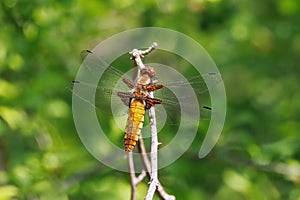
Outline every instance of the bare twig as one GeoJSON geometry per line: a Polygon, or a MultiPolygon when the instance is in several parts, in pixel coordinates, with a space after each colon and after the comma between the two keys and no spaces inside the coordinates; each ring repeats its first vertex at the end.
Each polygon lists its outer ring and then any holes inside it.
{"type": "Polygon", "coordinates": [[[132,154],[132,152],[129,152],[128,155],[128,162],[130,173],[131,189],[131,200],[136,200],[136,189],[138,184],[145,178],[146,174],[147,173],[143,170],[139,176],[137,178],[135,175],[134,164],[132,154]]]}
{"type": "MultiPolygon", "coordinates": [[[[151,170],[151,166],[148,156],[147,158],[147,154],[144,143],[142,136],[139,137],[139,142],[138,146],[144,166],[146,170],[146,173],[149,179],[151,179],[151,173],[150,175],[151,170]]],[[[168,194],[165,190],[161,184],[159,180],[158,181],[157,188],[156,192],[158,196],[162,199],[169,200],[174,200],[176,199],[175,196],[171,195],[168,194]]]]}
{"type": "Polygon", "coordinates": [[[135,176],[135,173],[134,163],[133,159],[132,152],[129,152],[128,155],[128,162],[130,171],[131,187],[131,200],[136,200],[136,193],[137,185],[143,180],[146,175],[146,171],[145,173],[144,169],[138,177],[135,176]]]}
{"type": "MultiPolygon", "coordinates": [[[[155,108],[153,107],[151,107],[149,111],[150,126],[151,138],[151,151],[150,155],[151,163],[151,174],[150,185],[145,199],[148,200],[152,200],[155,192],[157,188],[158,182],[158,166],[157,162],[158,162],[157,157],[158,143],[157,134],[156,121],[155,108]]],[[[150,93],[150,98],[153,98],[153,92],[150,93]]]]}
{"type": "MultiPolygon", "coordinates": [[[[134,163],[132,153],[131,151],[128,155],[128,161],[130,173],[131,185],[131,200],[136,200],[136,189],[139,182],[141,182],[146,175],[145,171],[141,171],[143,172],[137,178],[135,175],[134,163]]],[[[145,67],[141,59],[141,57],[143,57],[155,49],[157,45],[156,43],[153,43],[152,46],[147,49],[143,51],[143,50],[134,49],[129,53],[132,55],[131,59],[133,59],[138,67],[138,72],[135,78],[136,79],[140,77],[140,70],[144,68],[145,67]]]]}
{"type": "Polygon", "coordinates": [[[142,58],[146,55],[153,51],[158,46],[156,42],[154,42],[148,49],[144,50],[133,49],[131,52],[128,52],[132,55],[131,59],[135,61],[135,63],[138,68],[138,72],[136,78],[139,77],[140,77],[140,70],[144,68],[145,68],[145,66],[142,61],[141,58],[142,58]]]}
{"type": "MultiPolygon", "coordinates": [[[[158,143],[157,134],[156,121],[155,110],[152,106],[149,111],[150,124],[151,138],[152,136],[151,145],[151,152],[150,154],[151,162],[149,162],[142,137],[140,136],[139,148],[147,175],[150,180],[150,185],[147,194],[145,198],[147,200],[152,200],[155,192],[163,199],[171,200],[175,200],[175,197],[166,193],[164,189],[160,183],[158,179],[158,159],[157,155],[158,143]]],[[[130,53],[135,63],[138,67],[138,71],[137,76],[138,78],[140,75],[140,70],[144,68],[145,66],[142,61],[141,58],[148,54],[152,51],[157,47],[157,43],[153,43],[147,50],[143,50],[133,49],[130,53]]],[[[136,187],[134,180],[136,180],[132,154],[130,153],[128,157],[129,161],[129,165],[131,177],[132,195],[132,199],[135,199],[136,187]]],[[[150,92],[150,98],[153,98],[153,92],[150,92]]]]}

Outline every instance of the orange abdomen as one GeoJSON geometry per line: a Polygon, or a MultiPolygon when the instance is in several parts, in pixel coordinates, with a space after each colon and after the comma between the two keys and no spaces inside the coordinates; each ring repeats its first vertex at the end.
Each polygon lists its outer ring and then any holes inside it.
{"type": "Polygon", "coordinates": [[[144,121],[145,110],[145,106],[144,102],[139,100],[133,99],[131,102],[129,110],[129,114],[128,116],[127,123],[125,131],[124,141],[125,147],[125,151],[128,152],[132,151],[134,147],[135,147],[142,129],[144,121]]]}

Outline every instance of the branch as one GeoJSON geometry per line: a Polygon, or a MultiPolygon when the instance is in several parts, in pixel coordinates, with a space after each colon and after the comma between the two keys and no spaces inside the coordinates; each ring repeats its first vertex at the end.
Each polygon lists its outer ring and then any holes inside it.
{"type": "MultiPolygon", "coordinates": [[[[131,200],[136,200],[136,192],[137,186],[143,179],[146,175],[146,173],[144,170],[137,178],[135,175],[135,171],[133,157],[132,152],[129,152],[128,157],[128,161],[130,174],[131,184],[131,200]]],[[[143,50],[134,49],[129,53],[132,55],[131,59],[133,59],[138,67],[138,72],[135,78],[137,78],[136,79],[140,77],[140,70],[144,68],[145,67],[141,59],[141,57],[143,57],[152,51],[158,46],[156,45],[158,44],[154,43],[149,48],[143,51],[143,50]]]]}
{"type": "Polygon", "coordinates": [[[145,67],[143,63],[142,62],[141,58],[142,58],[146,55],[150,53],[154,50],[155,50],[157,46],[158,46],[156,42],[154,42],[148,49],[144,50],[133,49],[131,52],[128,53],[132,55],[131,59],[134,60],[137,66],[143,68],[145,67]]]}
{"type": "MultiPolygon", "coordinates": [[[[151,137],[151,151],[150,155],[151,163],[151,174],[150,185],[145,199],[148,200],[152,200],[158,184],[158,160],[157,156],[158,146],[158,141],[157,134],[156,121],[155,108],[152,106],[149,110],[150,127],[151,137]]],[[[150,98],[153,98],[153,92],[150,93],[150,98]]]]}
{"type": "Polygon", "coordinates": [[[138,68],[138,72],[136,78],[140,77],[140,70],[144,68],[145,68],[145,66],[142,61],[141,58],[142,58],[146,55],[153,51],[158,46],[156,42],[154,42],[148,49],[144,50],[133,49],[131,52],[128,53],[132,55],[131,59],[135,61],[135,64],[138,68]]]}
{"type": "MultiPolygon", "coordinates": [[[[152,200],[155,192],[157,192],[159,196],[163,199],[171,200],[175,200],[175,197],[166,193],[164,189],[160,183],[158,179],[158,160],[157,156],[158,146],[157,132],[156,123],[155,108],[151,107],[149,110],[150,125],[151,137],[152,138],[151,143],[151,152],[150,154],[151,162],[149,162],[142,137],[140,136],[139,148],[147,175],[150,179],[150,185],[147,194],[145,198],[147,200],[152,200]]],[[[138,78],[140,75],[140,70],[146,67],[145,66],[142,61],[141,58],[153,51],[157,47],[157,43],[154,42],[147,50],[143,50],[133,49],[130,53],[135,63],[138,67],[138,71],[137,76],[138,78]]],[[[133,169],[134,174],[134,168],[133,164],[132,155],[129,155],[129,161],[132,160],[132,166],[129,165],[131,170],[133,169]]],[[[132,195],[136,194],[135,193],[135,188],[132,187],[132,195]]],[[[154,98],[153,92],[150,92],[150,98],[154,98]]],[[[134,177],[132,177],[132,171],[131,173],[131,180],[134,180],[134,177]]]]}
{"type": "MultiPolygon", "coordinates": [[[[146,170],[146,173],[149,179],[151,179],[151,175],[150,173],[151,169],[151,165],[149,160],[147,156],[147,154],[144,143],[142,136],[140,134],[138,146],[140,154],[143,161],[144,166],[146,170]]],[[[171,195],[168,194],[165,190],[161,184],[159,180],[158,179],[158,183],[156,192],[158,196],[162,199],[169,200],[174,200],[176,199],[175,196],[171,195]]]]}
{"type": "Polygon", "coordinates": [[[146,175],[146,171],[145,173],[144,169],[138,177],[135,176],[135,173],[134,163],[133,159],[132,152],[129,152],[128,155],[128,162],[130,171],[131,187],[131,200],[136,200],[136,193],[137,185],[143,180],[146,175]]]}

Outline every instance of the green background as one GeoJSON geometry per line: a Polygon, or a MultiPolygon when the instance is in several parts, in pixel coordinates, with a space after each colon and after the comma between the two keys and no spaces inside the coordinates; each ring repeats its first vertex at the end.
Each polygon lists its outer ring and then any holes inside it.
{"type": "MultiPolygon", "coordinates": [[[[300,96],[299,90],[300,66],[300,2],[296,0],[265,0],[261,1],[231,0],[189,0],[185,1],[157,0],[92,1],[2,0],[0,4],[0,172],[0,200],[13,199],[129,199],[130,194],[129,175],[109,168],[101,164],[89,154],[80,141],[74,126],[71,109],[71,93],[65,87],[74,77],[80,65],[80,53],[82,49],[92,49],[100,42],[114,34],[134,28],[149,26],[169,28],[184,33],[199,42],[213,58],[221,73],[226,87],[228,106],[227,118],[222,135],[212,152],[202,160],[198,158],[200,136],[183,156],[170,166],[159,171],[159,177],[166,190],[180,199],[291,199],[300,199],[300,134],[300,96]]],[[[138,188],[138,199],[143,199],[148,187],[146,179],[138,188]]]]}

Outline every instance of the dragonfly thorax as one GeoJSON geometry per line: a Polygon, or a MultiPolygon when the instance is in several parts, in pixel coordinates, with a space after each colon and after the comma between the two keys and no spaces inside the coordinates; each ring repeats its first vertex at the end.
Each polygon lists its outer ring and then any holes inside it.
{"type": "Polygon", "coordinates": [[[143,100],[147,97],[149,96],[149,92],[147,90],[147,85],[139,84],[137,84],[137,87],[136,87],[131,91],[133,95],[134,98],[136,99],[143,100]]]}

